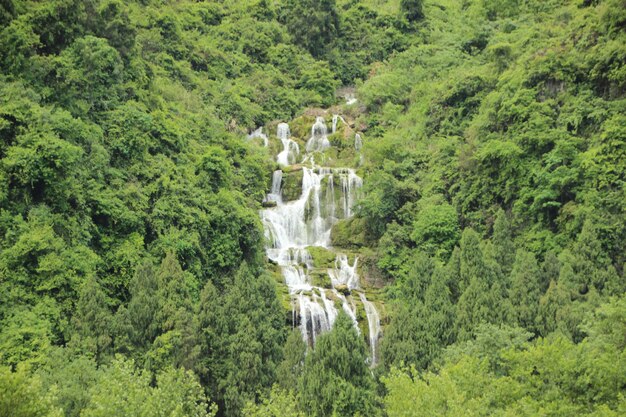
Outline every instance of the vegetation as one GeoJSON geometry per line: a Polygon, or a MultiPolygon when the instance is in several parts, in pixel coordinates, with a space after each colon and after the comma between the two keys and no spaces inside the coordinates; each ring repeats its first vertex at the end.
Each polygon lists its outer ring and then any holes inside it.
{"type": "MultiPolygon", "coordinates": [[[[617,416],[626,414],[626,221],[626,5],[623,0],[471,0],[277,0],[200,2],[188,0],[7,0],[0,7],[0,416],[351,416],[484,415],[617,416]],[[386,305],[378,366],[368,369],[365,339],[342,312],[331,330],[307,347],[298,331],[290,333],[271,267],[263,256],[264,236],[258,213],[275,167],[270,150],[244,138],[254,128],[302,116],[291,132],[310,129],[305,108],[341,106],[335,92],[339,86],[355,86],[359,102],[342,107],[363,137],[363,194],[354,217],[333,227],[333,245],[365,253],[361,274],[374,274],[385,286],[377,296],[386,305]]],[[[285,200],[297,198],[302,171],[286,172],[285,200]]],[[[342,151],[348,130],[332,137],[338,163],[356,155],[342,151]]],[[[312,255],[317,268],[326,268],[334,259],[321,248],[312,255]]]]}

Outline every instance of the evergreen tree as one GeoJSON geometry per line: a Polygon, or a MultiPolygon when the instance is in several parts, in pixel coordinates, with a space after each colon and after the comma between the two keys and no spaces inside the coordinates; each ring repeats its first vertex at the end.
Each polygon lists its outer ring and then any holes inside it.
{"type": "Polygon", "coordinates": [[[238,416],[247,402],[256,400],[257,396],[270,388],[275,379],[276,367],[281,358],[284,339],[283,327],[284,321],[273,282],[267,275],[253,271],[245,262],[239,269],[224,294],[220,296],[214,286],[208,281],[202,292],[197,318],[196,331],[199,347],[196,368],[202,380],[207,386],[224,414],[228,416],[238,416]]]}
{"type": "Polygon", "coordinates": [[[561,264],[559,260],[554,251],[550,251],[545,254],[543,262],[541,266],[541,283],[542,291],[545,292],[553,281],[557,281],[559,277],[560,272],[561,264]]]}
{"type": "Polygon", "coordinates": [[[119,322],[126,321],[126,314],[132,327],[132,332],[130,339],[135,347],[140,349],[144,349],[152,343],[159,333],[160,329],[156,317],[160,308],[157,294],[158,288],[158,284],[155,269],[151,261],[147,260],[137,267],[135,274],[130,284],[130,292],[131,298],[128,305],[127,311],[122,310],[118,310],[119,322]]]}
{"type": "Polygon", "coordinates": [[[304,363],[307,346],[303,340],[301,331],[296,328],[289,335],[283,350],[284,352],[283,359],[277,368],[277,381],[281,388],[285,390],[294,390],[297,385],[304,363]]]}
{"type": "Polygon", "coordinates": [[[489,322],[494,314],[495,305],[490,304],[490,273],[486,267],[481,248],[478,233],[468,228],[462,233],[460,252],[460,276],[465,288],[457,303],[456,326],[459,340],[467,340],[478,325],[484,322],[489,322]]]}
{"type": "Polygon", "coordinates": [[[462,293],[465,289],[461,281],[460,268],[461,259],[460,258],[460,249],[457,245],[453,250],[449,260],[446,266],[446,273],[448,285],[450,289],[452,299],[455,304],[462,293]]]}
{"type": "Polygon", "coordinates": [[[511,275],[511,286],[509,290],[509,300],[511,301],[514,324],[534,332],[539,306],[539,300],[542,294],[540,283],[540,272],[535,258],[533,254],[523,249],[519,249],[516,253],[515,261],[511,275]]]}
{"type": "Polygon", "coordinates": [[[332,330],[319,336],[313,350],[307,355],[299,386],[301,408],[308,411],[310,415],[318,417],[331,416],[353,416],[359,414],[365,416],[376,415],[376,402],[375,387],[373,377],[365,362],[367,356],[365,344],[354,328],[352,321],[342,310],[335,322],[332,330]]]}
{"type": "Polygon", "coordinates": [[[501,268],[504,275],[507,276],[510,274],[515,258],[515,248],[512,237],[511,225],[504,210],[499,209],[496,216],[493,228],[493,236],[492,241],[495,248],[495,258],[501,268]]]}
{"type": "Polygon", "coordinates": [[[580,293],[583,294],[587,292],[590,286],[594,286],[599,291],[603,291],[608,284],[607,292],[612,292],[614,288],[619,291],[618,277],[605,251],[604,251],[598,238],[596,229],[590,220],[586,220],[577,238],[576,243],[572,251],[574,255],[572,259],[572,266],[576,275],[580,293]]]}
{"type": "Polygon", "coordinates": [[[95,358],[98,362],[102,362],[107,355],[111,353],[112,341],[112,334],[111,327],[113,316],[108,307],[106,297],[95,276],[90,276],[83,285],[80,291],[75,314],[72,319],[73,329],[70,345],[82,353],[95,358]]]}
{"type": "Polygon", "coordinates": [[[568,317],[571,300],[568,291],[556,281],[552,280],[545,294],[540,298],[539,303],[536,327],[540,335],[544,337],[553,332],[559,329],[563,334],[572,337],[568,327],[568,317]]]}
{"type": "Polygon", "coordinates": [[[189,318],[191,311],[192,302],[188,288],[186,276],[181,267],[173,252],[168,251],[165,256],[160,266],[156,276],[158,289],[156,296],[158,303],[158,309],[155,318],[162,331],[167,331],[179,328],[189,322],[189,318]]]}
{"type": "Polygon", "coordinates": [[[425,303],[427,314],[425,318],[427,332],[434,341],[427,355],[431,361],[436,358],[441,350],[455,341],[455,331],[454,327],[455,319],[455,307],[452,302],[450,290],[446,284],[445,275],[445,271],[441,268],[436,268],[431,278],[431,283],[428,288],[425,295],[425,303]]]}

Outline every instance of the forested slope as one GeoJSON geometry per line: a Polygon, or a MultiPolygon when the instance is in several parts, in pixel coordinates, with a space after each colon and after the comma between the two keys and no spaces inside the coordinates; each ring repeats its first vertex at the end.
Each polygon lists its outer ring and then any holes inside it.
{"type": "Polygon", "coordinates": [[[626,411],[626,283],[624,279],[626,220],[626,5],[624,1],[408,0],[395,1],[301,0],[296,1],[6,0],[0,6],[0,416],[217,415],[287,416],[292,415],[623,415],[626,411]],[[353,218],[337,225],[338,238],[368,254],[370,272],[384,280],[387,311],[380,343],[381,363],[371,371],[367,366],[364,341],[344,315],[308,351],[297,331],[290,334],[267,260],[259,211],[275,166],[268,149],[246,139],[246,134],[267,123],[291,120],[309,107],[337,106],[336,88],[355,84],[359,102],[343,108],[364,133],[364,195],[353,218]]]}

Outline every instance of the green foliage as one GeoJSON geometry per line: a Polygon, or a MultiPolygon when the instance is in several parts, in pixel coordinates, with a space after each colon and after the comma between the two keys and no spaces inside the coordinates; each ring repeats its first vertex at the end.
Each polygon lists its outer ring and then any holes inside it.
{"type": "Polygon", "coordinates": [[[558,335],[548,339],[539,339],[531,343],[526,343],[513,332],[491,331],[478,335],[476,341],[468,344],[446,360],[436,374],[429,372],[419,373],[414,369],[406,371],[395,369],[383,380],[388,392],[384,402],[389,416],[461,415],[466,413],[516,415],[533,415],[548,410],[556,415],[618,415],[624,408],[623,388],[619,388],[624,378],[619,356],[624,354],[622,332],[617,339],[612,339],[613,329],[620,329],[624,326],[614,321],[623,299],[605,306],[598,310],[602,317],[590,330],[590,336],[582,343],[577,345],[558,335]],[[606,325],[611,322],[611,331],[606,325]]]}
{"type": "Polygon", "coordinates": [[[235,276],[233,281],[221,295],[210,281],[204,286],[196,318],[196,334],[199,344],[199,351],[196,368],[201,380],[220,407],[228,415],[239,415],[246,404],[271,386],[275,376],[275,371],[282,354],[281,347],[284,341],[282,310],[276,295],[274,284],[271,278],[254,270],[244,263],[235,276]]]}
{"type": "Polygon", "coordinates": [[[335,38],[339,32],[339,19],[338,12],[335,0],[300,0],[291,2],[284,2],[281,20],[286,24],[290,34],[294,37],[294,41],[306,49],[314,56],[319,57],[324,54],[326,45],[330,44],[335,38]]]}
{"type": "Polygon", "coordinates": [[[9,367],[2,366],[0,369],[0,416],[29,417],[59,417],[63,415],[62,410],[54,406],[55,397],[51,393],[45,393],[42,388],[41,379],[35,376],[30,376],[26,368],[20,367],[15,371],[11,371],[9,367]]]}
{"type": "Polygon", "coordinates": [[[297,410],[296,405],[297,404],[295,396],[289,391],[285,391],[275,386],[272,389],[269,397],[264,399],[261,404],[248,403],[243,411],[245,416],[254,417],[304,417],[305,414],[297,410]]]}
{"type": "Polygon", "coordinates": [[[434,198],[421,200],[419,207],[419,211],[413,224],[413,231],[410,238],[415,241],[417,248],[433,255],[437,255],[446,260],[459,239],[460,233],[457,218],[457,214],[454,208],[443,199],[434,198]]]}
{"type": "Polygon", "coordinates": [[[84,283],[79,295],[72,321],[74,331],[71,338],[70,345],[86,356],[96,358],[100,363],[109,352],[112,344],[111,330],[110,328],[113,317],[107,306],[105,295],[96,279],[92,276],[84,283]]]}
{"type": "Polygon", "coordinates": [[[423,4],[422,0],[401,0],[400,5],[402,11],[406,17],[410,21],[416,21],[424,17],[423,10],[423,4]]]}
{"type": "Polygon", "coordinates": [[[373,378],[365,362],[366,357],[365,344],[354,328],[352,321],[344,312],[340,312],[335,322],[332,330],[319,336],[314,349],[307,355],[299,384],[300,402],[301,408],[307,411],[310,415],[317,416],[337,415],[342,416],[351,416],[358,413],[362,415],[376,415],[376,402],[373,378]]]}
{"type": "Polygon", "coordinates": [[[201,386],[191,372],[180,369],[166,369],[156,376],[156,386],[151,386],[151,375],[135,370],[133,362],[117,358],[110,366],[104,368],[99,372],[98,383],[90,389],[90,401],[80,415],[94,417],[98,416],[121,415],[149,416],[164,415],[199,416],[212,416],[216,414],[214,407],[209,408],[201,386]]]}

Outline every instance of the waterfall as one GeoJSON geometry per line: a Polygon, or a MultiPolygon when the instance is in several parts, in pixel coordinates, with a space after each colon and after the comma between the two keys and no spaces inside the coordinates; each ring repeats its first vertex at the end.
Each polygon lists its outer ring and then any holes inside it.
{"type": "Polygon", "coordinates": [[[275,170],[272,177],[272,184],[271,189],[269,194],[265,197],[264,202],[272,201],[277,203],[282,201],[281,189],[282,181],[282,174],[283,174],[282,170],[275,170]]]}
{"type": "Polygon", "coordinates": [[[366,299],[365,294],[359,293],[360,297],[364,307],[368,321],[369,338],[369,342],[372,353],[371,363],[373,367],[376,363],[376,348],[377,342],[381,332],[379,315],[373,304],[366,299]]]}
{"type": "Polygon", "coordinates": [[[263,133],[263,127],[259,127],[259,128],[255,130],[251,133],[248,135],[248,139],[260,138],[263,140],[264,146],[265,147],[269,146],[268,145],[268,139],[267,135],[263,133]]]}
{"type": "MultiPolygon", "coordinates": [[[[264,200],[276,203],[260,211],[267,241],[266,252],[269,259],[279,266],[292,299],[292,319],[295,326],[299,314],[299,325],[303,339],[312,346],[320,333],[331,329],[337,317],[339,306],[350,317],[359,333],[355,300],[363,304],[368,321],[372,351],[372,363],[375,363],[375,345],[380,333],[380,321],[374,305],[367,300],[361,290],[358,271],[358,256],[350,263],[347,254],[337,253],[333,268],[322,269],[314,267],[314,261],[308,248],[316,246],[330,249],[330,237],[332,226],[342,219],[350,218],[353,214],[353,207],[358,199],[363,182],[354,169],[322,167],[315,165],[311,152],[322,151],[330,146],[327,136],[327,127],[323,118],[318,117],[311,129],[311,136],[306,144],[305,166],[301,167],[302,177],[300,197],[292,201],[282,201],[282,183],[286,174],[280,169],[272,173],[272,186],[264,200]],[[327,274],[331,283],[330,289],[313,285],[311,272],[327,274]],[[352,295],[354,291],[359,292],[358,297],[352,295]]],[[[283,144],[283,150],[277,155],[277,162],[284,166],[294,163],[299,151],[297,143],[290,138],[289,124],[279,123],[276,134],[283,144]]],[[[332,130],[336,130],[338,121],[346,122],[339,116],[334,116],[332,130]]]]}
{"type": "Polygon", "coordinates": [[[358,132],[356,135],[355,133],[355,140],[354,145],[355,149],[357,152],[361,151],[363,145],[361,136],[358,132]]]}
{"type": "Polygon", "coordinates": [[[283,150],[277,155],[277,163],[285,166],[296,163],[296,159],[300,152],[300,149],[298,144],[290,138],[290,129],[288,123],[279,123],[277,127],[277,135],[281,142],[283,146],[283,150]]]}
{"type": "Polygon", "coordinates": [[[357,266],[358,258],[355,258],[353,265],[349,264],[347,256],[344,254],[338,254],[335,263],[335,268],[327,270],[334,288],[340,285],[345,285],[350,290],[357,289],[359,286],[359,277],[357,273],[357,266]]]}
{"type": "Polygon", "coordinates": [[[326,123],[323,117],[317,117],[316,120],[311,129],[311,138],[307,141],[306,148],[306,152],[322,151],[330,147],[330,143],[327,136],[327,128],[326,123]]]}
{"type": "Polygon", "coordinates": [[[338,124],[339,120],[340,121],[344,124],[345,124],[345,120],[341,116],[337,115],[333,115],[332,120],[332,131],[331,129],[332,134],[336,133],[338,124]]]}

